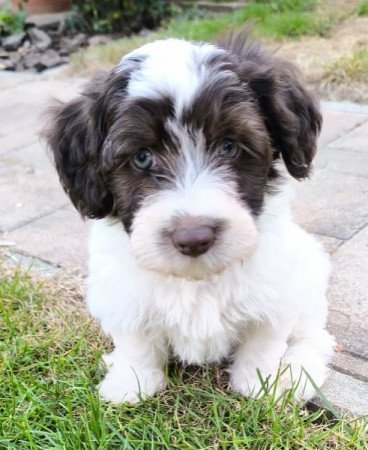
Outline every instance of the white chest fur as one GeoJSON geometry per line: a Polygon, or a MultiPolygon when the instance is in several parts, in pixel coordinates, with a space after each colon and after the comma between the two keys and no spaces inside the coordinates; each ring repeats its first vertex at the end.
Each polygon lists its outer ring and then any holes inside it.
{"type": "Polygon", "coordinates": [[[233,294],[226,289],[225,282],[219,282],[223,277],[216,276],[209,280],[192,282],[183,280],[173,279],[166,283],[160,284],[155,293],[154,304],[155,316],[155,324],[160,323],[160,326],[173,350],[183,361],[190,363],[199,363],[217,361],[228,355],[230,349],[234,344],[245,327],[246,320],[245,313],[240,311],[233,298],[233,294]],[[220,284],[224,285],[222,290],[220,284]]]}

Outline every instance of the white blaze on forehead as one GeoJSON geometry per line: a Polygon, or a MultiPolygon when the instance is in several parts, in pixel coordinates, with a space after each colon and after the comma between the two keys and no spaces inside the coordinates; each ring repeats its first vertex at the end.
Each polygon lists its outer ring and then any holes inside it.
{"type": "MultiPolygon", "coordinates": [[[[203,130],[199,129],[195,129],[181,124],[171,118],[165,125],[166,129],[177,143],[180,151],[175,156],[176,162],[174,174],[175,186],[168,192],[162,193],[162,198],[173,200],[176,209],[189,215],[204,215],[208,213],[210,217],[214,211],[214,205],[211,205],[210,199],[215,192],[218,197],[215,201],[216,206],[218,206],[218,199],[222,196],[236,197],[236,186],[233,177],[226,166],[216,164],[216,149],[211,153],[206,150],[206,142],[203,130]]],[[[157,197],[152,201],[156,203],[157,197]]]]}
{"type": "Polygon", "coordinates": [[[165,128],[178,144],[179,152],[176,157],[177,159],[176,180],[179,186],[187,185],[193,182],[200,172],[204,170],[208,164],[205,151],[206,143],[202,129],[191,129],[187,126],[180,124],[176,120],[170,119],[165,123],[165,128]]]}
{"type": "Polygon", "coordinates": [[[222,53],[223,51],[209,44],[195,44],[188,41],[176,39],[166,39],[147,44],[135,50],[124,57],[117,67],[118,71],[130,65],[129,59],[142,57],[142,61],[138,68],[132,74],[127,89],[128,95],[152,98],[159,98],[163,96],[168,96],[174,100],[174,108],[179,114],[182,109],[190,104],[201,83],[205,80],[207,72],[206,62],[211,57],[222,53]]]}
{"type": "MultiPolygon", "coordinates": [[[[193,129],[187,126],[180,124],[172,119],[167,121],[165,125],[167,130],[173,137],[179,148],[178,155],[175,156],[176,160],[175,178],[176,186],[176,192],[188,199],[190,204],[194,202],[197,195],[192,193],[207,189],[208,185],[215,187],[220,184],[223,185],[224,180],[228,180],[226,168],[214,164],[215,160],[215,154],[210,154],[206,149],[206,140],[202,129],[193,129]]],[[[235,190],[234,185],[229,182],[229,189],[235,190]]]]}

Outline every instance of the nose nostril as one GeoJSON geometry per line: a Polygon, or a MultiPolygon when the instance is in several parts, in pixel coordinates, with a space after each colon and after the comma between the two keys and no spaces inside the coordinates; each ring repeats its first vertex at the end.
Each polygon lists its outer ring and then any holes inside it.
{"type": "Polygon", "coordinates": [[[172,235],[172,240],[174,245],[182,254],[190,256],[198,256],[208,251],[208,250],[213,244],[215,240],[215,230],[208,226],[198,226],[200,227],[186,228],[182,228],[176,229],[172,235]]]}

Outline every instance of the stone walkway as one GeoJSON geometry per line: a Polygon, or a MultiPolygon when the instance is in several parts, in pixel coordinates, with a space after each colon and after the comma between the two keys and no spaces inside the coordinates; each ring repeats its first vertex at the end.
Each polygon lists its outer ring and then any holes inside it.
{"type": "MultiPolygon", "coordinates": [[[[335,407],[357,414],[368,413],[368,189],[368,106],[327,102],[322,104],[324,115],[324,127],[319,143],[320,148],[316,158],[314,176],[308,181],[296,184],[297,201],[294,206],[296,220],[306,229],[320,239],[330,253],[333,265],[329,294],[330,313],[329,328],[336,336],[341,348],[334,358],[332,373],[323,390],[324,394],[335,407]]],[[[84,80],[60,78],[57,72],[41,76],[0,73],[0,245],[7,253],[9,260],[33,267],[46,274],[65,268],[80,274],[85,273],[86,253],[85,239],[87,227],[71,206],[60,186],[55,172],[37,135],[41,125],[40,115],[52,96],[63,100],[71,98],[79,89],[84,80]]]]}

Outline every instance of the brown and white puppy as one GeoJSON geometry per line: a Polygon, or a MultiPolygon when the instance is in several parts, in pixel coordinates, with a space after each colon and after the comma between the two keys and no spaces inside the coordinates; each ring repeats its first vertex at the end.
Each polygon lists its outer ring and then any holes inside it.
{"type": "Polygon", "coordinates": [[[171,39],[150,43],[125,56],[112,71],[94,79],[82,95],[75,100],[55,107],[47,137],[63,187],[82,216],[93,219],[90,236],[90,257],[87,300],[91,313],[100,320],[103,330],[114,338],[115,350],[105,358],[110,368],[99,389],[102,397],[113,402],[137,401],[140,395],[152,395],[165,385],[163,368],[170,348],[184,363],[200,363],[229,360],[231,386],[245,395],[258,395],[261,385],[257,370],[270,382],[276,378],[280,363],[290,367],[279,383],[280,392],[299,380],[296,396],[307,400],[315,392],[301,368],[308,372],[318,386],[324,382],[334,341],[325,330],[326,310],[325,294],[329,270],[328,258],[315,240],[293,223],[290,212],[287,177],[281,177],[282,161],[290,175],[298,179],[308,176],[316,149],[316,141],[321,125],[321,117],[316,100],[303,86],[293,66],[250,43],[240,33],[231,35],[217,45],[171,39]]]}

